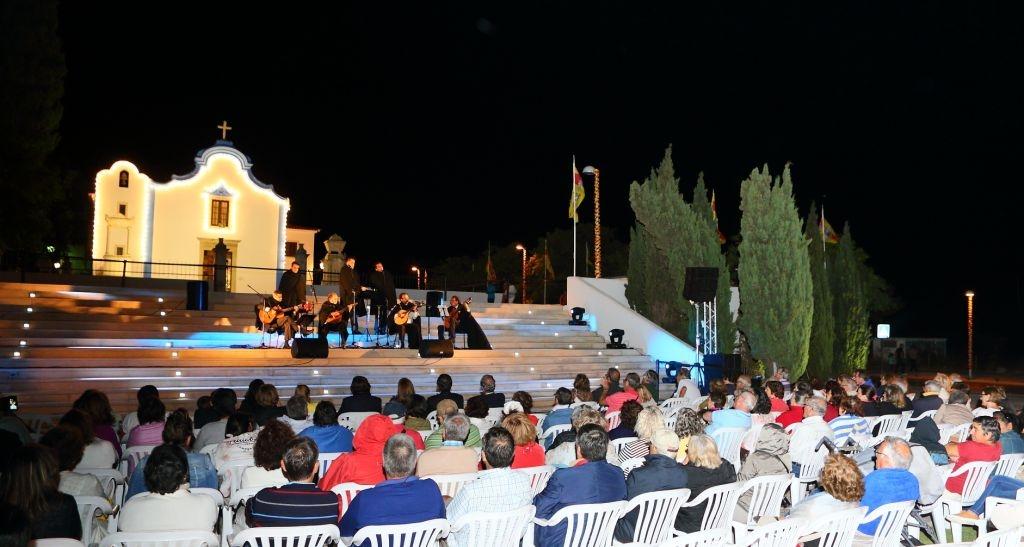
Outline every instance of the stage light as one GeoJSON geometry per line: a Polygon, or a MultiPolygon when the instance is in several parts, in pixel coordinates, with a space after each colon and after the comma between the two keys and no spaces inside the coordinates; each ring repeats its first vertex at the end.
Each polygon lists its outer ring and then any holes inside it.
{"type": "Polygon", "coordinates": [[[664,364],[665,368],[665,375],[662,380],[663,383],[668,383],[675,384],[677,379],[678,371],[685,366],[682,362],[672,361],[667,362],[661,361],[656,361],[656,366],[659,365],[664,364]]]}
{"type": "Polygon", "coordinates": [[[568,324],[570,325],[583,326],[588,324],[584,321],[583,317],[586,311],[584,307],[573,307],[571,310],[571,319],[568,324]]]}
{"type": "Polygon", "coordinates": [[[32,313],[34,311],[32,307],[28,307],[27,309],[26,307],[26,312],[28,313],[32,313]]]}
{"type": "Polygon", "coordinates": [[[181,374],[181,371],[179,370],[180,371],[175,371],[175,376],[179,376],[180,378],[181,374]]]}
{"type": "Polygon", "coordinates": [[[23,327],[24,329],[28,329],[30,328],[30,324],[28,323],[23,323],[23,327]]]}
{"type": "Polygon", "coordinates": [[[18,342],[20,347],[25,347],[27,346],[27,342],[25,340],[22,340],[18,342]]]}
{"type": "Polygon", "coordinates": [[[606,344],[607,349],[625,349],[626,345],[622,342],[624,337],[625,331],[621,329],[612,329],[609,334],[610,343],[606,344]]]}
{"type": "Polygon", "coordinates": [[[876,337],[880,339],[888,339],[890,336],[891,328],[890,324],[881,324],[881,323],[877,325],[877,330],[876,337]]]}

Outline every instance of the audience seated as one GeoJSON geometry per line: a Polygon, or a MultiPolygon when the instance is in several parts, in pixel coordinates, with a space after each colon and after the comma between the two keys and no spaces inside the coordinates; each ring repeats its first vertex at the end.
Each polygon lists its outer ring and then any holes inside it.
{"type": "Polygon", "coordinates": [[[643,409],[640,403],[633,400],[628,400],[622,404],[620,412],[620,424],[608,432],[610,441],[625,437],[637,437],[635,429],[638,416],[643,409]]]}
{"type": "MultiPolygon", "coordinates": [[[[217,470],[210,456],[206,454],[188,452],[194,440],[192,422],[187,413],[184,409],[179,409],[166,418],[165,425],[162,432],[162,440],[164,444],[179,446],[187,453],[189,476],[189,488],[218,488],[217,470]]],[[[136,494],[146,491],[146,486],[143,472],[135,472],[130,475],[125,498],[129,499],[136,494]]],[[[148,455],[139,462],[138,470],[144,469],[148,459],[148,455]]]]}
{"type": "Polygon", "coordinates": [[[769,423],[775,423],[774,419],[771,415],[771,400],[765,390],[760,388],[748,388],[754,395],[756,400],[750,411],[751,419],[751,426],[741,440],[740,449],[743,456],[755,449],[758,437],[762,427],[769,423]]]}
{"type": "Polygon", "coordinates": [[[784,399],[784,389],[780,381],[770,380],[764,385],[771,401],[771,412],[776,412],[783,413],[789,410],[789,406],[784,399]]]}
{"type": "Polygon", "coordinates": [[[329,401],[324,400],[318,403],[313,414],[313,424],[300,432],[299,435],[310,438],[317,446],[319,452],[324,453],[348,452],[352,451],[353,433],[347,428],[340,426],[337,421],[337,415],[334,405],[329,401]]]}
{"type": "MultiPolygon", "coordinates": [[[[253,379],[250,383],[241,403],[238,407],[238,410],[251,415],[255,413],[258,407],[257,396],[260,388],[265,382],[261,379],[253,379]]],[[[233,408],[231,412],[235,412],[233,408]]]]}
{"type": "MultiPolygon", "coordinates": [[[[486,406],[486,402],[483,398],[475,397],[466,402],[465,409],[465,415],[470,418],[470,423],[480,431],[485,431],[492,425],[489,419],[490,409],[486,406]]],[[[437,412],[436,417],[440,422],[441,412],[437,412]]],[[[451,410],[446,409],[446,413],[451,410]]]]}
{"type": "Polygon", "coordinates": [[[432,429],[429,421],[427,417],[429,413],[427,402],[423,402],[407,410],[406,417],[404,424],[407,429],[418,431],[429,431],[432,429]]]}
{"type": "Polygon", "coordinates": [[[586,405],[574,408],[572,416],[571,429],[556,436],[555,440],[545,454],[546,464],[558,467],[567,467],[573,465],[577,460],[575,443],[577,438],[577,434],[582,427],[589,424],[595,424],[605,427],[606,423],[601,413],[586,405]]]}
{"type": "Polygon", "coordinates": [[[389,402],[397,402],[402,404],[406,409],[427,400],[422,395],[416,394],[414,384],[407,378],[401,378],[397,385],[396,395],[391,398],[389,402]]]}
{"type": "MultiPolygon", "coordinates": [[[[826,405],[825,399],[817,397],[812,397],[806,400],[804,408],[805,417],[802,422],[794,425],[791,432],[790,447],[790,453],[793,459],[793,474],[799,474],[801,459],[812,456],[822,438],[834,439],[834,434],[832,429],[822,418],[826,405]]],[[[823,447],[819,450],[827,450],[823,447]]]]}
{"type": "Polygon", "coordinates": [[[757,399],[756,395],[751,391],[745,389],[741,391],[737,391],[734,397],[734,407],[730,409],[724,409],[716,411],[712,415],[712,420],[705,431],[709,435],[713,435],[717,430],[725,428],[736,428],[749,429],[751,425],[751,416],[750,412],[756,403],[757,399]]]}
{"type": "Polygon", "coordinates": [[[230,485],[232,478],[228,476],[229,468],[244,462],[253,460],[254,447],[259,432],[253,430],[252,415],[239,412],[234,414],[228,419],[225,431],[225,437],[212,453],[212,459],[219,475],[224,477],[225,488],[230,485]]]}
{"type": "MultiPolygon", "coordinates": [[[[909,470],[913,456],[909,444],[899,437],[887,437],[875,448],[875,469],[864,478],[864,494],[860,504],[867,508],[867,514],[884,504],[905,501],[916,501],[920,493],[919,481],[909,470]]],[[[874,535],[879,522],[876,520],[868,523],[862,524],[858,527],[859,534],[874,535]]]]}
{"type": "Polygon", "coordinates": [[[439,447],[428,449],[421,454],[416,469],[416,474],[420,477],[443,474],[474,473],[478,468],[479,457],[473,448],[467,447],[464,443],[469,433],[470,424],[467,417],[458,414],[446,417],[443,426],[443,441],[439,447]]]}
{"type": "MultiPolygon", "coordinates": [[[[538,494],[534,500],[537,518],[548,519],[563,507],[581,504],[604,503],[626,499],[625,480],[621,469],[607,462],[608,436],[603,426],[598,424],[587,424],[580,427],[575,444],[576,461],[571,467],[557,470],[552,474],[544,490],[538,494]]],[[[538,547],[562,545],[566,530],[565,521],[554,527],[537,527],[535,533],[535,543],[538,547]]]]}
{"type": "Polygon", "coordinates": [[[591,393],[591,400],[600,404],[603,399],[623,390],[620,385],[621,373],[617,367],[610,367],[602,378],[599,387],[595,389],[591,393]]]}
{"type": "MultiPolygon", "coordinates": [[[[778,424],[773,423],[766,425],[760,429],[755,450],[749,454],[743,463],[737,477],[737,481],[744,481],[760,476],[788,474],[792,471],[792,463],[789,451],[790,443],[790,438],[778,424]]],[[[739,500],[735,520],[745,522],[747,517],[747,513],[752,496],[752,492],[747,492],[739,500]]]]}
{"type": "Polygon", "coordinates": [[[139,402],[137,417],[139,424],[130,430],[125,440],[126,446],[154,446],[162,443],[162,433],[164,428],[166,416],[166,407],[160,399],[155,397],[146,397],[139,402]]]}
{"type": "MultiPolygon", "coordinates": [[[[372,488],[359,492],[351,502],[339,525],[342,537],[351,538],[361,529],[367,526],[404,524],[422,522],[433,519],[445,518],[445,506],[439,488],[433,480],[418,478],[412,474],[416,466],[416,448],[409,436],[396,433],[383,444],[382,465],[386,480],[381,481],[372,488]]],[[[357,445],[359,440],[359,434],[357,430],[357,445]]]]}
{"type": "Polygon", "coordinates": [[[453,379],[449,374],[443,373],[437,377],[436,383],[437,393],[426,400],[427,413],[435,410],[439,401],[447,399],[453,401],[460,409],[464,408],[465,402],[463,396],[457,393],[452,393],[453,379]]]}
{"type": "Polygon", "coordinates": [[[960,390],[953,390],[949,395],[948,402],[942,405],[933,417],[933,419],[938,426],[956,426],[971,422],[974,416],[970,408],[970,397],[967,392],[960,390]]]}
{"type": "Polygon", "coordinates": [[[365,376],[354,376],[351,382],[350,389],[351,395],[342,399],[339,414],[351,412],[381,412],[383,404],[380,398],[371,395],[371,385],[365,376]]]}
{"type": "MultiPolygon", "coordinates": [[[[225,432],[229,416],[236,412],[237,396],[233,390],[225,388],[218,388],[211,394],[213,409],[217,412],[217,419],[202,426],[193,445],[193,450],[198,452],[207,446],[220,444],[225,438],[225,432]]],[[[252,389],[252,383],[249,388],[252,389]]]]}
{"type": "MultiPolygon", "coordinates": [[[[389,417],[392,421],[395,429],[395,433],[403,433],[410,436],[418,450],[425,450],[425,445],[423,439],[418,431],[405,425],[406,417],[406,407],[401,403],[396,401],[392,401],[384,405],[383,414],[389,417]]],[[[425,407],[425,401],[420,401],[416,406],[425,407]]]]}
{"type": "MultiPolygon", "coordinates": [[[[664,414],[658,406],[650,406],[642,410],[637,417],[635,429],[635,435],[637,439],[620,447],[618,455],[618,463],[633,458],[643,457],[649,454],[649,444],[655,431],[665,427],[664,414]]],[[[610,455],[608,461],[613,461],[610,455]]]]}
{"type": "Polygon", "coordinates": [[[59,491],[59,477],[57,461],[49,448],[36,444],[31,444],[17,448],[11,455],[6,470],[0,476],[0,502],[16,508],[24,514],[30,526],[30,539],[63,538],[81,539],[82,533],[81,521],[75,500],[72,496],[59,491]]]}
{"type": "Polygon", "coordinates": [[[505,403],[505,395],[501,393],[496,393],[496,383],[494,378],[491,374],[486,374],[481,377],[480,384],[480,394],[469,399],[473,399],[480,397],[486,404],[487,408],[502,408],[505,403]]]}
{"type": "Polygon", "coordinates": [[[939,465],[944,466],[949,460],[944,446],[939,443],[939,431],[931,418],[925,418],[917,421],[910,439],[910,444],[912,456],[911,463],[908,469],[919,481],[919,493],[918,502],[923,505],[929,505],[945,492],[944,478],[945,466],[940,469],[939,465]]]}
{"type": "MultiPolygon", "coordinates": [[[[1002,453],[1000,442],[1000,426],[994,418],[986,416],[974,418],[970,431],[970,440],[963,442],[951,442],[946,446],[950,461],[954,464],[950,472],[954,472],[965,464],[977,461],[984,461],[993,462],[998,461],[1002,453]]],[[[961,494],[967,475],[961,475],[947,479],[946,490],[955,494],[961,494]]]]}
{"type": "Polygon", "coordinates": [[[875,416],[898,415],[907,410],[912,410],[911,403],[907,398],[904,389],[899,385],[894,383],[884,387],[879,401],[874,404],[875,416]]]}
{"type": "Polygon", "coordinates": [[[705,434],[706,424],[694,409],[684,408],[677,413],[675,428],[675,432],[680,439],[680,444],[676,458],[678,463],[685,463],[687,459],[687,451],[689,439],[695,435],[705,434]]]}
{"type": "Polygon", "coordinates": [[[1024,525],[1024,515],[1019,504],[1009,508],[1004,508],[1000,511],[992,514],[986,514],[986,500],[991,497],[997,497],[1011,500],[1016,499],[1017,491],[1024,487],[1024,481],[1002,475],[993,475],[979,498],[974,505],[952,517],[950,519],[962,523],[977,519],[981,515],[985,513],[998,530],[1024,525]]]}
{"type": "Polygon", "coordinates": [[[98,479],[92,475],[74,472],[84,454],[85,446],[80,432],[76,429],[66,425],[62,425],[53,428],[41,438],[40,444],[52,450],[59,472],[59,491],[74,496],[92,496],[107,497],[98,479]]]}
{"type": "Polygon", "coordinates": [[[301,396],[306,399],[307,404],[306,413],[307,417],[312,416],[315,411],[317,402],[312,398],[311,391],[308,385],[304,384],[297,384],[293,392],[293,396],[301,396]]]}
{"type": "Polygon", "coordinates": [[[860,414],[860,402],[854,397],[842,396],[839,405],[839,416],[829,421],[828,425],[833,430],[835,446],[844,446],[850,438],[854,441],[869,436],[869,427],[867,422],[860,414]]]}
{"type": "Polygon", "coordinates": [[[991,416],[997,411],[1003,410],[1006,399],[1006,394],[1004,389],[998,386],[986,386],[981,392],[979,406],[972,411],[973,416],[991,416]]]}
{"type": "Polygon", "coordinates": [[[626,375],[623,389],[619,391],[598,399],[598,402],[608,407],[606,412],[615,412],[620,411],[624,402],[629,401],[634,401],[638,399],[638,391],[641,383],[639,374],[631,372],[626,375]]]}
{"type": "Polygon", "coordinates": [[[802,421],[804,417],[804,405],[806,401],[813,396],[810,385],[802,381],[793,392],[791,397],[789,409],[781,414],[776,418],[776,422],[784,428],[795,423],[802,421]]]}
{"type": "MultiPolygon", "coordinates": [[[[593,393],[590,388],[590,383],[589,378],[584,374],[580,373],[574,378],[573,391],[573,405],[585,404],[596,409],[600,407],[593,398],[593,393]]],[[[616,368],[616,375],[618,373],[616,368]]]]}
{"type": "Polygon", "coordinates": [[[806,497],[792,507],[789,514],[789,518],[802,518],[813,519],[820,516],[860,506],[865,493],[865,479],[857,465],[852,459],[840,454],[832,454],[826,457],[818,483],[821,490],[806,497]]]}
{"type": "Polygon", "coordinates": [[[993,415],[1000,427],[1000,436],[999,440],[1003,455],[1024,453],[1024,440],[1018,432],[1018,419],[1016,415],[1005,411],[996,411],[993,415]]]}
{"type": "Polygon", "coordinates": [[[320,480],[319,487],[325,491],[340,483],[351,482],[367,485],[376,484],[384,480],[382,461],[383,448],[388,439],[395,434],[393,422],[386,416],[375,414],[367,417],[355,432],[353,442],[353,451],[336,458],[327,472],[320,480]]]}
{"type": "Polygon", "coordinates": [[[527,391],[516,391],[512,397],[512,401],[519,403],[521,407],[520,412],[523,412],[533,424],[535,427],[539,422],[539,417],[532,415],[533,405],[533,398],[527,391]]]}
{"type": "Polygon", "coordinates": [[[273,384],[264,383],[259,389],[256,395],[256,407],[252,413],[255,422],[257,426],[262,427],[268,420],[273,419],[280,418],[285,415],[285,408],[279,405],[280,399],[278,391],[273,384]]]}
{"type": "Polygon", "coordinates": [[[529,477],[522,473],[511,471],[516,458],[515,440],[513,434],[503,427],[495,427],[485,434],[483,441],[482,460],[485,470],[478,473],[476,479],[462,486],[447,506],[447,518],[452,521],[472,512],[500,512],[513,511],[532,503],[533,495],[529,477]]]}
{"type": "MultiPolygon", "coordinates": [[[[570,406],[573,402],[573,398],[572,391],[564,387],[559,387],[554,394],[554,404],[546,416],[543,425],[545,430],[553,426],[560,425],[567,425],[571,423],[572,409],[570,406]]],[[[546,447],[550,445],[551,439],[549,439],[546,447]]]]}
{"type": "Polygon", "coordinates": [[[909,441],[912,447],[919,446],[925,449],[928,459],[938,465],[945,465],[949,463],[948,454],[945,446],[939,443],[940,437],[940,433],[932,418],[927,417],[917,421],[909,441]]]}
{"type": "MultiPolygon", "coordinates": [[[[846,395],[845,389],[837,381],[831,380],[825,383],[823,399],[827,401],[826,411],[823,418],[826,423],[839,416],[839,404],[846,395]]],[[[852,385],[852,378],[850,382],[852,385]]]]}
{"type": "Polygon", "coordinates": [[[154,385],[144,385],[136,393],[137,400],[139,404],[136,411],[129,412],[121,421],[119,433],[122,439],[125,437],[140,423],[138,415],[141,408],[142,401],[147,398],[155,398],[159,399],[159,391],[154,385]]]}
{"type": "Polygon", "coordinates": [[[84,412],[90,417],[95,437],[109,442],[114,447],[117,458],[121,457],[121,447],[116,433],[113,428],[115,420],[110,402],[106,394],[94,389],[88,389],[73,404],[73,408],[84,412]]]}
{"type": "Polygon", "coordinates": [[[536,429],[534,425],[528,418],[528,414],[516,412],[506,416],[502,422],[502,427],[512,434],[515,444],[514,460],[511,465],[512,469],[527,468],[545,465],[545,456],[544,449],[536,441],[536,429]]]}
{"type": "MultiPolygon", "coordinates": [[[[653,432],[650,438],[650,453],[645,457],[643,466],[633,469],[626,479],[626,499],[630,500],[642,494],[687,487],[687,474],[683,467],[675,461],[679,445],[679,438],[673,431],[662,428],[653,432]]],[[[618,522],[615,529],[615,538],[622,543],[632,541],[639,512],[639,508],[623,516],[618,522]]]]}
{"type": "Polygon", "coordinates": [[[699,387],[690,377],[690,369],[680,368],[677,374],[677,386],[674,397],[682,399],[688,403],[696,400],[701,397],[701,393],[699,387]]]}
{"type": "Polygon", "coordinates": [[[661,380],[657,371],[649,368],[642,376],[641,381],[641,385],[651,396],[654,406],[659,405],[662,401],[660,393],[660,388],[661,380]]]}
{"type": "MultiPolygon", "coordinates": [[[[690,499],[694,499],[709,488],[729,483],[736,482],[736,473],[732,464],[721,458],[714,440],[708,435],[701,434],[691,436],[687,449],[687,462],[681,465],[687,474],[687,488],[691,490],[690,499]]],[[[680,510],[675,522],[676,529],[688,533],[699,531],[706,506],[706,502],[700,504],[680,510]]]]}
{"type": "MultiPolygon", "coordinates": [[[[447,400],[443,400],[438,402],[436,418],[438,422],[438,428],[429,435],[424,441],[426,449],[436,448],[442,445],[443,439],[443,424],[446,419],[452,416],[458,415],[458,408],[453,401],[447,400]]],[[[470,424],[469,433],[465,441],[465,446],[475,448],[479,448],[481,444],[480,430],[477,426],[470,424]]],[[[467,408],[479,406],[479,402],[471,403],[467,402],[467,408]]],[[[481,398],[480,402],[486,402],[486,399],[481,398]]],[[[476,398],[470,398],[471,401],[476,398]]]]}
{"type": "Polygon", "coordinates": [[[128,532],[144,532],[194,530],[212,530],[218,518],[218,506],[210,496],[191,493],[188,488],[189,470],[188,460],[185,452],[179,445],[163,444],[155,448],[148,457],[143,471],[148,492],[142,493],[128,500],[121,509],[118,529],[128,532]]]}
{"type": "Polygon", "coordinates": [[[242,476],[240,486],[242,488],[269,487],[281,485],[287,482],[281,464],[286,448],[295,436],[291,428],[280,420],[270,418],[260,430],[257,435],[253,450],[254,465],[245,469],[242,476]]]}
{"type": "Polygon", "coordinates": [[[119,459],[117,451],[109,441],[97,437],[90,416],[81,410],[77,409],[72,409],[61,418],[59,423],[70,427],[78,431],[82,438],[85,446],[83,457],[77,466],[84,469],[100,468],[108,469],[113,467],[119,459]]]}
{"type": "Polygon", "coordinates": [[[293,437],[288,441],[276,466],[282,470],[285,481],[278,485],[262,489],[245,504],[246,522],[248,526],[312,526],[338,523],[340,511],[337,494],[319,489],[314,482],[319,471],[318,452],[316,444],[306,437],[293,437]]]}
{"type": "Polygon", "coordinates": [[[312,425],[312,421],[309,417],[308,405],[308,401],[304,396],[298,395],[292,395],[285,404],[285,415],[278,420],[291,428],[296,435],[312,425]]]}

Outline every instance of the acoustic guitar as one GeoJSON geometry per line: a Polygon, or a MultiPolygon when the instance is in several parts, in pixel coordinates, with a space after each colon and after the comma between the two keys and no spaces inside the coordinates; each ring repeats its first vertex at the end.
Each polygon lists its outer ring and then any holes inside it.
{"type": "Polygon", "coordinates": [[[416,307],[412,310],[407,310],[400,308],[395,314],[393,319],[394,325],[404,325],[415,320],[418,315],[416,309],[424,303],[420,302],[414,302],[416,307]]]}
{"type": "MultiPolygon", "coordinates": [[[[454,332],[458,327],[460,320],[461,311],[460,307],[456,307],[452,313],[444,318],[444,326],[446,331],[454,332]]],[[[461,305],[469,306],[472,302],[472,296],[465,301],[461,305]]]]}
{"type": "Polygon", "coordinates": [[[312,304],[305,302],[288,308],[282,308],[278,306],[267,308],[266,306],[259,309],[258,314],[259,320],[265,325],[271,323],[279,316],[295,310],[299,310],[300,309],[306,312],[310,312],[312,309],[312,304]]]}

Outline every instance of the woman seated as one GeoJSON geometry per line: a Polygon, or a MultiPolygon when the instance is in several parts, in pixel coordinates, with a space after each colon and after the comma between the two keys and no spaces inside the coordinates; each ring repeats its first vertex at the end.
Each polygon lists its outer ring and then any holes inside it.
{"type": "Polygon", "coordinates": [[[636,437],[637,435],[634,429],[639,415],[643,408],[637,401],[631,400],[623,403],[620,412],[620,424],[608,432],[609,440],[614,440],[627,437],[636,437]]]}
{"type": "Polygon", "coordinates": [[[56,459],[60,475],[58,491],[75,496],[88,496],[109,497],[96,477],[89,474],[77,473],[73,471],[78,465],[84,455],[85,445],[78,430],[66,425],[61,425],[52,429],[41,438],[40,444],[51,449],[56,459]]]}
{"type": "Polygon", "coordinates": [[[416,393],[414,385],[410,379],[406,378],[401,378],[398,383],[396,395],[392,397],[389,402],[396,401],[402,403],[406,409],[410,408],[415,405],[425,401],[424,397],[416,393]]]}
{"type": "Polygon", "coordinates": [[[88,389],[73,404],[73,408],[85,412],[90,418],[95,436],[111,443],[119,460],[122,456],[120,442],[113,427],[115,420],[110,402],[106,394],[97,390],[88,389]]]}
{"type": "Polygon", "coordinates": [[[238,412],[228,417],[225,428],[225,439],[218,444],[211,455],[221,483],[221,491],[226,495],[230,495],[230,486],[235,480],[233,473],[240,472],[237,466],[241,464],[252,465],[254,447],[258,432],[254,430],[251,415],[238,412]]]}
{"type": "Polygon", "coordinates": [[[829,427],[833,430],[835,446],[841,446],[846,445],[849,439],[857,440],[868,436],[869,432],[868,422],[861,416],[861,406],[859,401],[853,397],[841,396],[838,406],[839,415],[828,422],[829,427]]]}
{"type": "MultiPolygon", "coordinates": [[[[687,481],[686,486],[690,491],[690,500],[694,499],[710,487],[736,482],[736,471],[730,462],[723,460],[713,439],[707,435],[699,434],[690,437],[687,448],[687,463],[681,465],[687,474],[687,481]]],[[[707,503],[706,501],[694,506],[681,509],[675,521],[676,529],[686,533],[699,532],[707,503]]]]}
{"type": "MultiPolygon", "coordinates": [[[[789,437],[780,425],[772,423],[764,425],[760,430],[755,448],[744,461],[737,476],[737,481],[745,481],[759,476],[789,474],[793,468],[789,453],[789,437]]],[[[738,501],[735,520],[746,523],[749,506],[754,493],[747,491],[738,501]]]]}
{"type": "Polygon", "coordinates": [[[126,439],[126,446],[155,446],[162,443],[162,434],[166,417],[166,407],[159,398],[147,397],[139,402],[138,420],[139,425],[131,429],[126,439]]]}
{"type": "MultiPolygon", "coordinates": [[[[162,440],[164,444],[176,445],[186,451],[189,468],[189,488],[218,488],[218,483],[217,471],[210,456],[206,454],[189,452],[194,441],[193,430],[193,423],[186,410],[180,409],[167,416],[162,433],[162,440]]],[[[140,461],[136,472],[132,473],[129,479],[128,487],[125,497],[129,499],[136,494],[146,491],[143,469],[147,461],[148,456],[140,461]]]]}
{"type": "Polygon", "coordinates": [[[545,465],[545,455],[543,447],[536,442],[536,429],[534,425],[528,418],[527,414],[516,412],[505,417],[501,425],[512,434],[515,444],[514,458],[511,467],[513,469],[533,467],[545,465]]]}
{"type": "Polygon", "coordinates": [[[523,412],[533,424],[535,427],[539,422],[539,418],[538,418],[532,414],[533,400],[531,395],[525,391],[517,391],[512,395],[512,400],[520,403],[523,412]]]}
{"type": "Polygon", "coordinates": [[[262,427],[266,421],[284,416],[286,411],[285,407],[279,405],[280,400],[278,391],[274,385],[265,383],[258,390],[256,394],[256,407],[252,414],[255,422],[257,426],[262,427]]]}
{"type": "Polygon", "coordinates": [[[788,517],[795,518],[812,518],[832,512],[859,507],[865,491],[864,477],[857,465],[852,459],[840,454],[832,454],[826,457],[819,481],[822,490],[805,498],[793,506],[788,517]]]}
{"type": "Polygon", "coordinates": [[[188,461],[186,453],[179,445],[164,444],[155,448],[148,457],[143,472],[148,491],[130,498],[121,509],[118,529],[128,532],[143,532],[201,530],[213,531],[218,515],[218,507],[212,497],[202,494],[192,494],[188,488],[188,461]]]}
{"type": "Polygon", "coordinates": [[[406,414],[405,427],[412,430],[429,432],[432,428],[427,417],[429,413],[428,407],[428,403],[424,402],[416,405],[408,409],[406,414]]]}
{"type": "Polygon", "coordinates": [[[75,500],[71,495],[59,492],[59,476],[57,462],[49,448],[36,444],[31,444],[14,450],[8,459],[5,471],[0,477],[0,501],[23,511],[31,527],[30,539],[61,538],[81,539],[82,533],[81,522],[75,500]]]}
{"type": "Polygon", "coordinates": [[[82,459],[77,467],[83,469],[112,469],[119,459],[117,451],[110,442],[97,437],[92,424],[92,420],[88,414],[78,409],[73,409],[61,417],[59,424],[68,426],[78,431],[82,438],[85,448],[82,459]]]}
{"type": "Polygon", "coordinates": [[[254,465],[244,470],[241,480],[240,488],[267,487],[279,486],[288,482],[280,466],[286,445],[296,436],[289,426],[276,419],[269,419],[258,433],[253,450],[254,465]]]}
{"type": "Polygon", "coordinates": [[[675,427],[675,432],[680,439],[680,446],[676,458],[678,463],[686,463],[687,459],[687,451],[689,439],[693,436],[703,434],[707,424],[693,409],[684,408],[678,411],[675,427]]]}
{"type": "Polygon", "coordinates": [[[313,425],[301,431],[298,435],[307,437],[314,441],[320,453],[350,452],[352,448],[353,434],[349,429],[339,425],[337,421],[337,415],[334,405],[329,401],[324,400],[318,403],[313,414],[313,425]]]}
{"type": "MultiPolygon", "coordinates": [[[[641,458],[648,455],[651,438],[655,431],[664,428],[664,415],[658,406],[645,408],[638,414],[634,431],[637,439],[622,446],[619,450],[617,455],[619,462],[634,458],[641,458]]],[[[629,401],[623,407],[631,406],[629,401]]],[[[673,458],[676,452],[672,452],[673,458]]]]}
{"type": "Polygon", "coordinates": [[[1003,410],[1006,398],[1005,390],[1001,387],[995,386],[988,386],[981,390],[980,400],[979,404],[972,412],[974,416],[992,416],[995,412],[1003,410]]]}
{"type": "Polygon", "coordinates": [[[487,431],[491,426],[487,419],[489,412],[486,401],[481,397],[475,397],[469,399],[465,404],[465,414],[470,419],[470,423],[481,431],[487,431]]]}

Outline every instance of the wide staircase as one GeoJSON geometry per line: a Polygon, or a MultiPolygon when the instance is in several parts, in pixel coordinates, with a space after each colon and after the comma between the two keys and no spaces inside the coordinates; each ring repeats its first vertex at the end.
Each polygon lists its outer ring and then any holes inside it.
{"type": "MultiPolygon", "coordinates": [[[[568,315],[559,305],[475,304],[472,312],[492,343],[492,350],[457,349],[454,359],[423,359],[413,350],[385,349],[388,339],[364,335],[355,339],[360,349],[332,349],[327,359],[293,359],[288,350],[260,348],[262,343],[277,343],[254,326],[255,295],[211,294],[209,311],[185,310],[185,291],[181,290],[0,283],[0,394],[18,394],[22,412],[51,415],[66,410],[83,389],[96,388],[107,393],[116,411],[133,410],[138,386],[156,384],[168,406],[194,408],[196,399],[219,387],[231,387],[241,395],[253,377],[275,384],[285,398],[299,382],[311,386],[315,397],[335,400],[347,394],[353,375],[367,376],[379,397],[388,398],[402,376],[413,380],[418,393],[433,394],[437,375],[446,372],[453,377],[455,391],[466,394],[476,393],[481,374],[494,374],[501,392],[529,391],[540,409],[550,406],[554,389],[571,386],[576,373],[586,373],[595,387],[606,369],[615,365],[625,372],[647,370],[653,363],[635,350],[606,350],[602,337],[585,326],[568,326],[568,315]]],[[[423,319],[423,335],[435,336],[440,319],[423,319]]]]}

